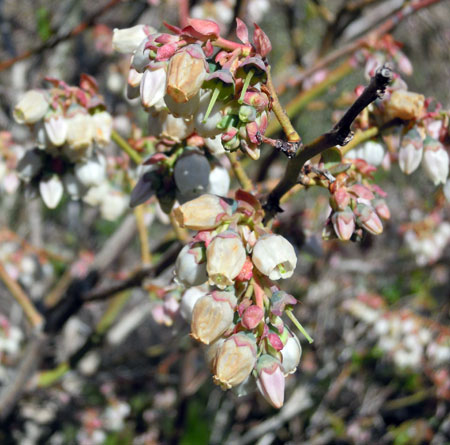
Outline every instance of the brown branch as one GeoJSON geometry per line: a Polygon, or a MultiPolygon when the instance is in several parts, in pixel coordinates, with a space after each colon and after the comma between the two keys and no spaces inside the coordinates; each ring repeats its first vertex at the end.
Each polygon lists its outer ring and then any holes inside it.
{"type": "Polygon", "coordinates": [[[386,87],[392,78],[392,72],[387,66],[382,66],[371,79],[369,84],[362,93],[332,130],[322,135],[299,151],[295,157],[289,161],[284,176],[274,189],[270,194],[264,207],[266,211],[266,220],[270,219],[278,212],[282,211],[279,205],[281,197],[293,187],[298,181],[298,176],[306,162],[310,159],[326,150],[336,145],[344,145],[350,141],[352,136],[350,127],[354,120],[361,111],[384,93],[386,87]]]}

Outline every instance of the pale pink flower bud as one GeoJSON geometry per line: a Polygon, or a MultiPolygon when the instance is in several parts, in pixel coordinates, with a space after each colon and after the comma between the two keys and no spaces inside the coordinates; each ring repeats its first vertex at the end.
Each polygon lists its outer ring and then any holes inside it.
{"type": "Polygon", "coordinates": [[[216,166],[210,171],[209,178],[209,185],[207,190],[209,193],[221,196],[226,196],[229,190],[230,186],[230,177],[228,173],[227,169],[221,166],[216,166]]]}
{"type": "Polygon", "coordinates": [[[231,292],[227,292],[213,291],[200,298],[195,305],[192,313],[191,332],[192,337],[201,342],[208,345],[216,340],[229,329],[233,321],[234,313],[237,301],[236,296],[231,292]]]}
{"type": "Polygon", "coordinates": [[[133,53],[140,44],[147,36],[152,30],[145,25],[138,25],[129,28],[119,29],[115,28],[113,32],[112,45],[114,50],[121,53],[133,53]]]}
{"type": "Polygon", "coordinates": [[[390,211],[384,199],[377,199],[371,202],[375,210],[379,217],[385,220],[389,220],[391,215],[390,216],[390,211]]]}
{"type": "Polygon", "coordinates": [[[66,120],[63,116],[59,115],[54,115],[44,121],[44,126],[46,134],[51,143],[56,146],[60,146],[64,144],[66,138],[68,126],[66,120]]]}
{"type": "Polygon", "coordinates": [[[75,174],[78,179],[83,185],[87,187],[96,186],[100,185],[105,179],[106,175],[106,162],[103,156],[98,156],[90,159],[82,163],[77,163],[75,166],[75,174]]]}
{"type": "Polygon", "coordinates": [[[260,307],[255,305],[251,305],[246,309],[242,315],[242,325],[247,329],[251,330],[255,328],[262,321],[264,317],[264,309],[260,307]]]}
{"type": "Polygon", "coordinates": [[[282,408],[284,401],[285,379],[280,362],[276,359],[268,354],[264,354],[259,358],[256,366],[256,370],[258,375],[257,381],[257,386],[260,392],[269,404],[276,408],[282,408]]]}
{"type": "Polygon", "coordinates": [[[358,204],[354,212],[356,217],[356,221],[358,225],[366,230],[370,233],[374,235],[379,235],[383,230],[383,226],[381,221],[376,213],[373,208],[363,204],[358,204]]]}
{"type": "Polygon", "coordinates": [[[51,176],[40,181],[39,186],[40,193],[43,200],[47,207],[51,209],[56,208],[60,201],[63,195],[63,185],[59,177],[55,174],[51,176]]]}
{"type": "Polygon", "coordinates": [[[182,295],[180,306],[180,314],[186,321],[190,323],[192,319],[192,315],[194,307],[198,300],[206,294],[205,286],[196,286],[188,288],[182,295]]]}
{"type": "Polygon", "coordinates": [[[236,233],[228,231],[216,236],[208,246],[206,251],[207,259],[207,271],[209,278],[209,283],[223,289],[227,286],[232,285],[234,280],[239,274],[246,260],[246,251],[240,238],[236,233]]]}
{"type": "Polygon", "coordinates": [[[29,124],[35,123],[44,117],[49,108],[49,104],[43,92],[36,90],[27,91],[15,107],[13,112],[13,116],[17,123],[22,124],[24,123],[29,124]]]}
{"type": "Polygon", "coordinates": [[[140,82],[140,93],[142,105],[147,108],[154,106],[158,102],[164,97],[165,92],[166,76],[166,72],[163,66],[155,69],[147,69],[144,73],[140,82]]]}
{"type": "Polygon", "coordinates": [[[423,144],[421,136],[418,130],[414,127],[406,133],[402,139],[398,157],[399,165],[400,168],[404,173],[409,174],[413,173],[418,167],[422,159],[423,149],[423,144]]]}
{"type": "Polygon", "coordinates": [[[424,109],[425,99],[423,95],[401,89],[394,91],[385,105],[386,112],[390,118],[398,118],[406,120],[416,119],[422,116],[424,109]]]}
{"type": "Polygon", "coordinates": [[[74,116],[67,119],[67,142],[68,148],[79,153],[82,157],[87,149],[91,147],[95,134],[95,130],[92,118],[89,114],[78,113],[74,116]]]}
{"type": "Polygon", "coordinates": [[[205,194],[193,200],[189,201],[174,209],[174,216],[181,227],[185,227],[194,230],[207,230],[215,228],[222,222],[221,219],[222,216],[231,214],[231,208],[224,200],[217,196],[209,194],[205,194]]]}
{"type": "Polygon", "coordinates": [[[112,116],[106,111],[102,111],[93,115],[92,118],[94,125],[95,130],[95,134],[94,138],[97,144],[101,147],[103,147],[109,144],[111,139],[112,126],[113,126],[112,116]]]}
{"type": "Polygon", "coordinates": [[[281,351],[282,357],[282,365],[285,377],[286,376],[295,372],[299,363],[302,354],[302,350],[300,342],[296,335],[291,333],[286,343],[281,351]]]}
{"type": "Polygon", "coordinates": [[[257,346],[254,337],[243,333],[237,333],[225,340],[218,350],[212,364],[214,374],[213,379],[215,383],[225,389],[229,389],[242,383],[251,373],[256,363],[257,346]]]}
{"type": "Polygon", "coordinates": [[[188,45],[171,57],[168,68],[167,81],[167,93],[176,103],[183,103],[187,102],[191,99],[199,92],[207,74],[206,70],[205,57],[204,53],[199,45],[188,45]]]}
{"type": "Polygon", "coordinates": [[[281,278],[288,278],[292,276],[297,262],[297,258],[293,246],[282,235],[269,234],[271,235],[265,235],[258,239],[253,249],[252,256],[252,260],[254,264],[260,272],[267,276],[272,280],[277,280],[281,278]]]}
{"type": "Polygon", "coordinates": [[[187,286],[196,286],[205,283],[208,278],[206,272],[206,264],[204,260],[204,247],[194,247],[189,245],[185,245],[178,255],[175,265],[175,273],[178,281],[187,286]]]}
{"type": "Polygon", "coordinates": [[[43,165],[42,158],[40,155],[40,149],[35,149],[33,150],[28,150],[24,155],[19,161],[17,167],[17,174],[23,181],[28,182],[37,175],[40,171],[43,165]]]}
{"type": "Polygon", "coordinates": [[[355,229],[355,219],[353,213],[350,208],[345,209],[347,210],[334,212],[331,218],[334,230],[339,239],[346,241],[350,239],[355,229]]]}
{"type": "Polygon", "coordinates": [[[449,156],[443,145],[438,141],[431,138],[427,137],[424,142],[423,166],[425,173],[432,182],[436,185],[446,182],[449,171],[449,156]]]}

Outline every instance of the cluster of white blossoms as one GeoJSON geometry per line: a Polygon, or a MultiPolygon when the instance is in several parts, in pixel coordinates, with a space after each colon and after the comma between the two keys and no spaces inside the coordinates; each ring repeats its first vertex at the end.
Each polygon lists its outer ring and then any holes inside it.
{"type": "Polygon", "coordinates": [[[404,369],[418,370],[428,366],[436,369],[448,366],[450,359],[450,337],[445,328],[441,329],[438,324],[432,324],[408,311],[389,311],[358,299],[348,300],[344,303],[344,308],[357,318],[371,326],[369,335],[376,340],[376,346],[398,367],[404,369]]]}
{"type": "Polygon", "coordinates": [[[404,234],[404,240],[407,247],[415,257],[416,262],[419,266],[423,266],[436,262],[443,254],[450,241],[450,223],[446,221],[442,221],[442,219],[436,212],[425,219],[408,224],[407,228],[404,234]]]}
{"type": "Polygon", "coordinates": [[[175,267],[176,280],[188,288],[181,298],[181,313],[191,324],[191,336],[208,347],[206,355],[215,383],[226,389],[234,388],[238,394],[244,394],[255,384],[269,403],[278,408],[282,406],[284,399],[285,377],[296,370],[301,354],[301,347],[298,339],[288,328],[281,317],[296,303],[296,299],[279,288],[275,281],[293,276],[297,261],[293,246],[284,237],[273,233],[262,224],[263,210],[255,197],[241,190],[236,193],[235,200],[227,199],[207,193],[174,209],[174,215],[180,226],[197,231],[191,242],[183,248],[177,259],[175,267]]]}
{"type": "Polygon", "coordinates": [[[19,178],[26,183],[31,194],[37,189],[48,208],[55,208],[61,200],[65,190],[72,199],[80,199],[93,187],[98,186],[106,180],[106,161],[99,149],[109,144],[112,130],[112,117],[105,109],[102,97],[98,94],[98,89],[94,79],[82,74],[80,87],[69,86],[61,80],[47,79],[53,86],[47,90],[28,90],[14,108],[13,116],[17,123],[30,125],[36,140],[36,148],[27,151],[17,164],[19,178]]]}

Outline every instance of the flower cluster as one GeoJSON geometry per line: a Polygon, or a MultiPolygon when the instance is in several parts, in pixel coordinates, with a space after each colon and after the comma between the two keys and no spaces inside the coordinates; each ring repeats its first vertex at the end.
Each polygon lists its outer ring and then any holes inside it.
{"type": "Polygon", "coordinates": [[[182,249],[177,259],[175,268],[177,281],[194,290],[185,292],[181,304],[181,314],[191,322],[191,336],[208,347],[206,355],[213,374],[213,381],[224,389],[234,388],[241,395],[255,380],[259,390],[272,405],[279,408],[283,404],[284,396],[285,376],[295,371],[301,356],[301,347],[297,338],[284,323],[281,316],[296,303],[296,299],[279,288],[273,281],[292,276],[296,266],[297,258],[293,246],[282,236],[273,233],[262,224],[263,210],[254,196],[240,190],[232,200],[209,194],[203,195],[174,209],[175,217],[181,226],[197,231],[192,241],[182,249]]]}
{"type": "Polygon", "coordinates": [[[159,33],[144,25],[139,25],[129,29],[115,30],[113,38],[113,46],[117,51],[125,53],[133,52],[128,82],[128,94],[130,98],[139,97],[143,106],[150,114],[150,132],[167,145],[179,143],[193,134],[206,140],[206,144],[220,146],[222,150],[234,151],[240,148],[254,159],[258,159],[261,136],[266,131],[270,99],[265,87],[268,67],[266,57],[271,49],[270,41],[262,30],[255,24],[252,45],[249,40],[248,30],[243,22],[237,19],[237,35],[242,43],[231,42],[221,37],[219,25],[211,21],[191,18],[183,29],[165,24],[172,33],[159,33]]]}
{"type": "Polygon", "coordinates": [[[35,135],[37,147],[26,152],[19,162],[17,168],[19,176],[25,183],[30,185],[30,190],[37,189],[48,208],[55,208],[63,197],[64,188],[72,199],[79,199],[84,196],[90,187],[99,185],[104,181],[106,173],[106,162],[104,156],[98,152],[97,147],[105,147],[110,141],[112,126],[112,117],[105,109],[102,97],[99,94],[95,80],[89,76],[82,74],[80,87],[72,87],[57,79],[47,78],[53,87],[47,90],[29,90],[16,105],[13,114],[17,123],[31,125],[35,135]]]}
{"type": "Polygon", "coordinates": [[[383,230],[382,219],[386,220],[390,218],[390,212],[383,198],[386,197],[386,193],[378,186],[370,182],[372,172],[377,169],[361,159],[347,160],[346,170],[338,174],[333,182],[329,184],[331,212],[323,232],[323,238],[328,239],[336,236],[341,240],[360,239],[365,231],[378,236],[383,230]]]}
{"type": "Polygon", "coordinates": [[[411,223],[405,224],[403,228],[405,244],[415,257],[416,262],[419,266],[423,266],[434,263],[441,257],[450,241],[450,223],[442,220],[442,217],[436,212],[432,212],[428,217],[411,223]]]}

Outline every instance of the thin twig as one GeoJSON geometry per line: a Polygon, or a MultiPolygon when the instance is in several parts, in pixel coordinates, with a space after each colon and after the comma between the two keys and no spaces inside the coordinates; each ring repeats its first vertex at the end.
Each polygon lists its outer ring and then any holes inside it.
{"type": "Polygon", "coordinates": [[[142,161],[142,158],[124,138],[121,137],[117,131],[113,130],[111,134],[111,139],[118,145],[120,149],[127,153],[134,162],[139,165],[142,161]]]}
{"type": "Polygon", "coordinates": [[[11,278],[4,266],[2,261],[0,259],[0,278],[4,283],[9,290],[11,294],[18,303],[23,309],[24,313],[31,325],[35,329],[39,329],[43,324],[43,317],[37,310],[29,298],[20,286],[15,280],[11,278]]]}
{"type": "Polygon", "coordinates": [[[147,229],[145,224],[144,217],[144,213],[143,206],[139,206],[134,209],[134,213],[136,220],[140,242],[142,264],[145,266],[150,265],[152,261],[148,239],[147,229]]]}
{"type": "Polygon", "coordinates": [[[253,185],[250,179],[247,175],[242,165],[238,160],[236,152],[227,152],[227,156],[231,164],[233,172],[239,183],[241,188],[246,191],[250,191],[253,189],[253,185]]]}
{"type": "Polygon", "coordinates": [[[349,142],[349,137],[351,137],[350,127],[354,120],[361,111],[384,93],[385,88],[392,78],[392,71],[384,65],[377,70],[376,74],[371,79],[370,83],[333,129],[319,137],[311,143],[305,146],[304,149],[298,152],[296,157],[289,161],[284,177],[270,194],[264,207],[266,211],[266,219],[269,220],[278,212],[282,211],[279,205],[281,197],[293,187],[297,182],[299,174],[305,163],[310,159],[326,150],[336,145],[344,145],[349,142]]]}

